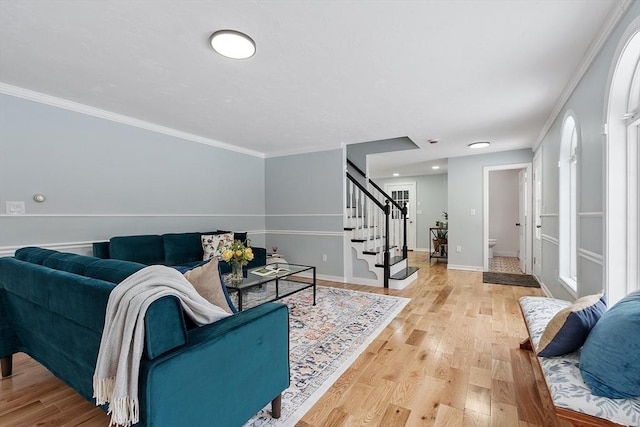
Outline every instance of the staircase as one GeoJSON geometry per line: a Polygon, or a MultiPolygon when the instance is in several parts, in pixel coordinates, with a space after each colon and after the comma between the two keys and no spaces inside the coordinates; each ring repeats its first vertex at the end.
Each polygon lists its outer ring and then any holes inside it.
{"type": "Polygon", "coordinates": [[[403,289],[418,278],[418,268],[408,266],[406,241],[407,225],[407,207],[402,206],[388,195],[373,181],[368,178],[365,173],[349,160],[347,160],[347,200],[345,218],[345,248],[357,259],[349,260],[353,265],[356,260],[365,261],[369,274],[376,278],[360,280],[352,275],[348,280],[386,288],[403,289]]]}

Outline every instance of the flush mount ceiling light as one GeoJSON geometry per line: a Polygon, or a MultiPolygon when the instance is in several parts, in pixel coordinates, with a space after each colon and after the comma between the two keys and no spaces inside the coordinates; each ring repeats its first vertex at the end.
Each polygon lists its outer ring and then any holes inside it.
{"type": "Polygon", "coordinates": [[[393,173],[392,175],[393,177],[397,177],[401,174],[397,173],[393,173]]]}
{"type": "Polygon", "coordinates": [[[431,169],[435,170],[440,169],[440,166],[436,165],[435,165],[431,167],[433,168],[431,169]]]}
{"type": "Polygon", "coordinates": [[[256,48],[255,42],[250,37],[243,33],[232,30],[221,30],[213,33],[210,38],[210,43],[213,49],[218,53],[223,56],[234,59],[246,59],[251,57],[255,54],[256,48]]]}
{"type": "Polygon", "coordinates": [[[490,146],[490,143],[485,141],[481,142],[475,142],[468,145],[469,148],[474,149],[484,148],[490,146]]]}

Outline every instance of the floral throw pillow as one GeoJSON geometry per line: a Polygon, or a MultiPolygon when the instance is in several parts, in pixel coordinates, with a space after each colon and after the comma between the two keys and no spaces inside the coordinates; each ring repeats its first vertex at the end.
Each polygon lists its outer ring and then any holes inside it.
{"type": "Polygon", "coordinates": [[[202,235],[201,238],[203,250],[203,260],[208,260],[214,257],[219,258],[221,255],[224,247],[229,244],[233,243],[233,233],[222,233],[224,234],[206,235],[202,235]]]}

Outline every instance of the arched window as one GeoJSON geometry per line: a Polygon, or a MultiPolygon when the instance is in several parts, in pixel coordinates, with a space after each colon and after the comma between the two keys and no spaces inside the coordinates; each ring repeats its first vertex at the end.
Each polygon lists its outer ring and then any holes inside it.
{"type": "Polygon", "coordinates": [[[640,37],[640,18],[636,18],[623,37],[617,52],[615,67],[612,74],[606,117],[607,128],[606,153],[605,240],[605,288],[610,306],[632,291],[640,288],[640,228],[638,224],[640,217],[640,37]]]}
{"type": "Polygon", "coordinates": [[[560,263],[560,280],[576,294],[577,286],[577,192],[578,143],[579,139],[578,130],[574,116],[570,114],[565,117],[562,129],[560,149],[560,231],[559,239],[560,263]]]}

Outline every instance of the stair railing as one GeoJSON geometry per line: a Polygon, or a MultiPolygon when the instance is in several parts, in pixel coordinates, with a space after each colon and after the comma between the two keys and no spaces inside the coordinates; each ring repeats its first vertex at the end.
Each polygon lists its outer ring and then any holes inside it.
{"type": "Polygon", "coordinates": [[[392,219],[401,219],[401,221],[394,222],[392,227],[385,234],[390,237],[391,244],[402,248],[402,257],[406,259],[408,255],[407,238],[407,217],[408,209],[406,204],[402,205],[396,201],[390,196],[377,184],[372,180],[356,165],[347,158],[347,165],[358,174],[362,178],[356,181],[367,186],[373,199],[377,200],[382,203],[389,201],[391,204],[392,213],[391,215],[392,219]]]}
{"type": "Polygon", "coordinates": [[[376,262],[380,256],[383,266],[383,284],[385,288],[389,288],[390,268],[390,236],[391,206],[389,198],[384,204],[380,201],[354,177],[347,171],[346,176],[349,182],[348,191],[348,206],[350,210],[350,216],[347,220],[350,227],[356,229],[356,239],[364,241],[365,251],[374,251],[376,254],[376,262]],[[380,237],[378,230],[384,226],[384,244],[377,248],[375,246],[380,237]],[[366,198],[367,201],[366,206],[364,201],[366,198]]]}

